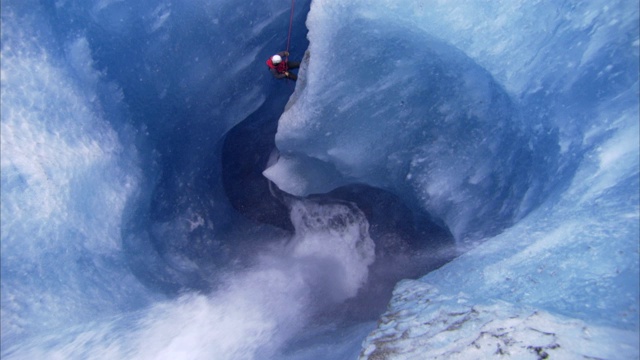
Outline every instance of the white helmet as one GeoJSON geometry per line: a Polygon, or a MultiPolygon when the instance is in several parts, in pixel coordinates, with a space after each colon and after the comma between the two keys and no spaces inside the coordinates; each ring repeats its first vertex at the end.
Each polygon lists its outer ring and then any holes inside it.
{"type": "Polygon", "coordinates": [[[273,64],[279,64],[282,60],[281,56],[277,55],[273,55],[271,59],[273,64]]]}

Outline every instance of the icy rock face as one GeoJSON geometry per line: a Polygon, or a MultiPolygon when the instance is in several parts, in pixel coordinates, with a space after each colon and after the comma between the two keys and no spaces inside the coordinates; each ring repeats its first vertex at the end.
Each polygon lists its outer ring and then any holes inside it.
{"type": "Polygon", "coordinates": [[[533,119],[518,107],[492,75],[454,46],[416,27],[400,15],[385,11],[389,4],[371,6],[356,1],[345,4],[315,1],[308,18],[310,47],[296,91],[279,123],[276,141],[282,157],[264,174],[286,191],[298,195],[326,192],[344,184],[361,182],[390,190],[402,197],[405,202],[422,208],[444,221],[459,240],[494,233],[527,213],[549,182],[549,174],[557,172],[559,147],[556,133],[547,126],[545,117],[533,119]]]}
{"type": "MultiPolygon", "coordinates": [[[[608,183],[607,175],[589,177],[584,171],[578,171],[578,180],[554,206],[545,206],[497,237],[493,238],[450,263],[418,280],[399,283],[394,291],[394,297],[387,312],[365,342],[361,358],[376,359],[398,359],[427,357],[432,358],[479,358],[495,355],[537,359],[549,357],[627,359],[638,358],[638,238],[637,189],[638,182],[632,166],[620,174],[625,181],[608,183]],[[605,181],[607,188],[595,192],[605,181]]],[[[627,160],[637,168],[637,156],[630,152],[627,160]]]]}
{"type": "Polygon", "coordinates": [[[94,69],[87,38],[79,37],[66,45],[68,64],[61,64],[50,51],[41,46],[43,34],[33,35],[29,33],[30,22],[5,21],[13,12],[3,5],[2,38],[1,148],[2,158],[1,162],[2,312],[2,346],[40,324],[52,327],[79,321],[93,315],[96,308],[103,314],[112,314],[149,299],[143,288],[126,269],[120,240],[121,220],[129,199],[139,196],[142,178],[137,149],[121,141],[131,135],[131,129],[109,123],[106,111],[123,97],[120,89],[112,83],[103,82],[103,74],[94,69]],[[97,274],[105,274],[100,287],[87,288],[97,274]]]}
{"type": "MultiPolygon", "coordinates": [[[[110,358],[337,359],[335,345],[353,355],[371,324],[360,324],[351,332],[336,331],[295,354],[286,345],[307,330],[312,314],[353,296],[371,275],[374,250],[365,217],[349,205],[321,207],[303,201],[293,206],[296,234],[285,239],[236,219],[220,183],[219,143],[227,131],[275,97],[287,97],[290,84],[272,79],[263,61],[285,42],[290,2],[257,0],[136,1],[2,0],[1,186],[2,358],[110,358]],[[246,255],[238,266],[219,273],[216,264],[230,250],[246,255]],[[212,275],[219,276],[216,290],[194,293],[190,288],[207,289],[212,275]],[[182,292],[170,299],[157,291],[182,292]]],[[[421,280],[401,283],[387,315],[365,343],[363,358],[453,356],[445,342],[474,359],[488,352],[542,357],[546,354],[637,358],[638,344],[626,339],[638,333],[638,10],[633,1],[492,2],[315,0],[308,21],[311,46],[277,136],[281,160],[265,173],[281,187],[294,194],[320,193],[354,181],[384,188],[410,206],[439,217],[452,231],[463,248],[476,238],[484,244],[421,280]]],[[[292,54],[307,46],[294,20],[292,54]]]]}
{"type": "Polygon", "coordinates": [[[637,57],[637,38],[630,30],[635,26],[634,7],[626,2],[585,4],[573,1],[554,8],[532,3],[504,3],[453,5],[442,2],[425,6],[419,1],[338,3],[315,0],[308,18],[310,52],[297,90],[279,124],[276,140],[282,158],[264,174],[286,191],[299,195],[325,192],[346,183],[361,182],[388,189],[443,220],[460,242],[493,234],[528,214],[551,190],[568,182],[585,147],[594,146],[593,127],[598,121],[610,121],[598,116],[600,106],[635,84],[637,74],[625,75],[637,57]]]}
{"type": "MultiPolygon", "coordinates": [[[[2,357],[19,354],[22,341],[47,333],[61,334],[86,323],[123,315],[165,298],[165,293],[192,286],[205,287],[213,276],[211,264],[227,255],[221,234],[231,226],[226,225],[235,216],[219,183],[219,142],[227,131],[264,103],[276,85],[263,62],[285,40],[290,5],[271,1],[244,2],[242,7],[232,0],[200,1],[179,4],[168,1],[142,1],[130,4],[119,1],[10,1],[2,1],[1,96],[1,255],[2,357]]],[[[126,337],[123,331],[107,332],[109,338],[126,337]]],[[[32,358],[56,357],[46,353],[32,358]]],[[[297,2],[303,10],[308,1],[297,2]]]]}
{"type": "Polygon", "coordinates": [[[498,2],[459,5],[444,1],[430,3],[428,7],[417,1],[339,3],[315,0],[308,21],[311,49],[297,90],[280,122],[276,140],[282,156],[277,164],[264,173],[284,189],[299,194],[322,192],[344,183],[361,182],[388,189],[445,221],[464,249],[468,239],[483,239],[473,250],[419,280],[399,284],[388,313],[365,342],[362,358],[376,359],[442,357],[478,358],[490,353],[543,359],[546,355],[633,358],[638,357],[638,252],[639,224],[638,30],[638,6],[629,2],[566,2],[559,6],[530,2],[498,2]]]}

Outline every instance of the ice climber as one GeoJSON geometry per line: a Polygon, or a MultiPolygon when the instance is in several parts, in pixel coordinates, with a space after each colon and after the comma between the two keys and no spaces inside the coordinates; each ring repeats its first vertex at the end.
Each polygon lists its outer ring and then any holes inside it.
{"type": "Polygon", "coordinates": [[[290,54],[286,51],[282,51],[273,56],[267,60],[267,64],[270,70],[274,77],[278,79],[287,78],[295,81],[297,78],[296,74],[288,71],[291,69],[299,68],[300,64],[299,62],[291,62],[286,59],[290,54]]]}

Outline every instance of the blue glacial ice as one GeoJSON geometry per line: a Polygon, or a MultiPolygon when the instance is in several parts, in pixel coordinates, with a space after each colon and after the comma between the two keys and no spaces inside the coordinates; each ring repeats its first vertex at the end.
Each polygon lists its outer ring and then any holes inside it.
{"type": "Polygon", "coordinates": [[[460,2],[297,0],[290,51],[302,64],[297,83],[272,80],[263,61],[286,46],[290,1],[256,0],[137,1],[2,1],[1,124],[1,357],[9,359],[61,358],[202,359],[349,359],[482,358],[497,355],[513,358],[583,358],[630,359],[639,357],[640,140],[638,75],[640,46],[638,5],[631,1],[566,1],[560,4],[531,1],[460,2]]]}
{"type": "Polygon", "coordinates": [[[461,249],[472,249],[452,262],[421,278],[398,286],[387,313],[365,343],[362,358],[432,358],[443,357],[478,358],[497,353],[519,357],[542,351],[559,357],[633,358],[638,356],[638,131],[638,4],[570,2],[557,7],[533,3],[500,3],[460,6],[443,3],[424,5],[420,2],[388,3],[315,1],[308,18],[310,44],[301,81],[280,120],[276,140],[281,159],[264,173],[283,189],[301,196],[349,183],[365,183],[388,189],[440,219],[449,227],[461,249]],[[552,341],[540,341],[525,331],[513,330],[519,327],[559,337],[552,341]],[[502,328],[480,343],[486,328],[502,328]],[[452,327],[433,329],[439,321],[452,327]],[[450,330],[460,328],[459,334],[449,335],[450,330]]]}

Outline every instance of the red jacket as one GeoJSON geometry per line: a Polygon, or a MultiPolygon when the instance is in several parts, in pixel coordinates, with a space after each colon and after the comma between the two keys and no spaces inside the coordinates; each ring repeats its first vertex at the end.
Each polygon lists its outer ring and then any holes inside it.
{"type": "Polygon", "coordinates": [[[271,58],[269,58],[266,63],[270,69],[274,69],[275,70],[279,73],[283,73],[287,71],[288,70],[287,66],[286,61],[283,61],[276,65],[274,64],[273,63],[271,58]]]}
{"type": "Polygon", "coordinates": [[[273,76],[278,79],[287,78],[286,74],[284,73],[288,71],[288,64],[285,58],[289,54],[283,51],[278,53],[278,55],[282,57],[283,61],[278,64],[277,65],[272,63],[271,56],[266,62],[269,69],[273,76]]]}

